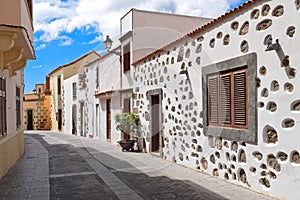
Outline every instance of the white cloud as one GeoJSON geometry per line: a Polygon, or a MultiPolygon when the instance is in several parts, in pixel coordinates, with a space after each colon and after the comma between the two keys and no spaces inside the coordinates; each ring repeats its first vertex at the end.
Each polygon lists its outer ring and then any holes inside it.
{"type": "Polygon", "coordinates": [[[44,49],[46,46],[46,44],[42,44],[40,45],[35,49],[38,51],[44,49]]]}
{"type": "Polygon", "coordinates": [[[42,65],[38,65],[36,66],[32,66],[33,69],[37,69],[42,68],[42,65]]]}
{"type": "Polygon", "coordinates": [[[214,18],[224,13],[233,5],[246,0],[190,0],[186,1],[178,0],[115,0],[70,0],[66,1],[56,0],[34,0],[34,19],[35,31],[42,33],[38,40],[44,42],[49,42],[53,40],[60,40],[62,44],[70,45],[73,40],[66,40],[65,35],[67,33],[72,33],[75,29],[86,31],[94,30],[100,35],[89,43],[97,42],[102,39],[101,33],[115,36],[119,34],[119,28],[120,18],[126,14],[131,8],[172,13],[189,15],[203,17],[210,17],[214,18]]]}

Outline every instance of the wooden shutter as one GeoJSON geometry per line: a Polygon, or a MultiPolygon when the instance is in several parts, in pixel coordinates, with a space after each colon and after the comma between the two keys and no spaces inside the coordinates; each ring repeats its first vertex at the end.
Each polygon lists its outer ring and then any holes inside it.
{"type": "Polygon", "coordinates": [[[231,124],[231,73],[226,73],[228,74],[221,75],[220,78],[220,116],[220,123],[223,124],[231,124]]]}
{"type": "Polygon", "coordinates": [[[123,62],[124,72],[128,71],[129,69],[130,71],[130,44],[128,44],[124,46],[123,51],[123,60],[124,58],[123,62]]]}
{"type": "Polygon", "coordinates": [[[219,108],[219,104],[218,100],[219,92],[219,77],[217,74],[216,76],[212,76],[208,77],[208,124],[210,125],[214,124],[218,124],[219,120],[219,108]]]}
{"type": "Polygon", "coordinates": [[[246,126],[247,124],[247,100],[248,102],[247,95],[247,72],[245,69],[236,72],[235,71],[233,75],[234,77],[234,94],[233,92],[234,98],[234,125],[237,126],[246,126]]]}

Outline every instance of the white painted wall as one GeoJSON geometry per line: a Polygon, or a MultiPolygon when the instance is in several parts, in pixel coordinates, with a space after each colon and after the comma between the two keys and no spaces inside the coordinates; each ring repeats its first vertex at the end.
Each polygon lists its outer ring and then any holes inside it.
{"type": "MultiPolygon", "coordinates": [[[[64,110],[65,122],[65,128],[64,132],[68,134],[72,134],[72,108],[73,104],[76,104],[77,106],[77,111],[78,109],[78,101],[73,101],[73,83],[76,82],[77,90],[78,88],[78,75],[75,75],[65,80],[64,81],[65,92],[64,95],[64,106],[65,104],[64,110]]],[[[77,113],[77,119],[78,117],[78,111],[77,113]]],[[[77,132],[78,134],[78,131],[77,132]]]]}
{"type": "MultiPolygon", "coordinates": [[[[0,76],[6,77],[6,103],[7,123],[7,134],[11,134],[16,132],[17,131],[16,124],[16,87],[20,87],[21,91],[21,102],[23,98],[23,71],[17,71],[16,75],[10,77],[8,72],[9,71],[5,70],[0,72],[0,76]]],[[[21,127],[19,128],[22,128],[23,121],[23,117],[21,116],[21,127]]],[[[21,105],[21,114],[22,116],[23,111],[22,110],[22,103],[21,105]]]]}
{"type": "Polygon", "coordinates": [[[145,138],[149,133],[148,124],[145,117],[147,112],[149,113],[148,106],[149,102],[146,98],[146,92],[152,89],[163,88],[163,99],[162,103],[163,113],[163,132],[165,146],[163,150],[163,158],[212,175],[218,173],[219,178],[225,179],[228,175],[228,181],[273,196],[286,199],[298,199],[300,184],[300,160],[294,161],[293,153],[300,150],[298,142],[300,138],[299,134],[300,128],[299,120],[300,112],[291,110],[291,106],[293,102],[300,99],[300,80],[298,72],[294,78],[288,76],[287,69],[283,67],[275,51],[266,52],[264,42],[266,35],[272,34],[274,41],[278,39],[284,53],[290,57],[290,67],[299,71],[300,62],[299,55],[300,36],[298,32],[300,25],[299,21],[300,11],[296,6],[294,1],[268,0],[257,2],[232,15],[199,33],[167,48],[165,52],[160,52],[160,56],[157,54],[151,55],[156,58],[138,64],[134,72],[134,90],[139,98],[135,101],[135,106],[138,100],[142,107],[138,106],[145,138]],[[247,143],[237,142],[239,148],[235,152],[231,147],[234,141],[223,139],[221,149],[215,148],[216,139],[205,136],[201,127],[203,120],[201,113],[203,109],[202,100],[202,67],[247,54],[253,52],[257,53],[257,77],[260,81],[260,85],[257,89],[257,103],[264,103],[263,107],[257,107],[258,141],[256,145],[247,143]],[[277,132],[279,141],[274,144],[266,143],[264,130],[265,126],[272,126],[277,132]],[[265,30],[257,31],[256,26],[265,19],[272,19],[272,25],[265,30]],[[182,61],[176,62],[180,47],[184,47],[184,54],[190,49],[190,56],[182,61]],[[272,15],[272,11],[280,5],[284,6],[284,15],[277,17],[272,15]],[[245,21],[249,21],[249,32],[244,36],[238,34],[245,21]],[[189,73],[191,82],[187,81],[186,75],[179,75],[183,62],[189,73]],[[290,118],[294,120],[294,126],[290,128],[283,127],[283,121],[290,118]],[[277,104],[277,110],[273,113],[267,109],[267,104],[272,101],[277,104]],[[241,44],[244,40],[248,42],[249,48],[247,53],[241,52],[241,44]],[[287,28],[294,25],[296,31],[293,37],[287,36],[287,28]],[[246,163],[238,161],[239,153],[244,149],[246,156],[246,163]],[[246,172],[247,184],[242,183],[239,173],[242,169],[246,172]],[[222,45],[225,34],[231,35],[229,45],[222,45]],[[279,82],[279,91],[273,91],[271,85],[274,80],[279,82]],[[270,6],[270,10],[266,16],[261,15],[264,5],[270,6]],[[251,14],[257,8],[259,12],[259,19],[251,19],[251,14]],[[231,25],[236,20],[239,24],[238,30],[232,30],[231,25]],[[289,92],[285,86],[288,82],[293,85],[293,91],[289,92]],[[262,159],[258,160],[254,155],[257,151],[262,154],[262,159]],[[196,53],[196,47],[202,43],[202,49],[201,53],[196,53]],[[262,96],[263,89],[268,89],[269,93],[267,97],[262,96]],[[281,160],[280,153],[284,152],[287,156],[286,160],[281,160]],[[267,71],[265,75],[259,72],[263,65],[267,71]],[[207,169],[201,164],[202,159],[207,161],[207,169]],[[267,158],[272,155],[276,158],[273,163],[267,158]],[[215,38],[215,45],[211,49],[210,42],[215,38]],[[274,169],[274,164],[281,166],[279,171],[274,169]],[[188,97],[189,92],[193,92],[193,98],[188,97]],[[265,181],[269,183],[269,187],[262,183],[265,181]],[[196,63],[199,56],[201,63],[196,63]],[[190,61],[192,67],[187,67],[190,61]],[[194,116],[196,123],[191,120],[194,116]],[[170,62],[174,58],[174,65],[170,62]],[[174,105],[175,112],[171,111],[174,105]],[[216,162],[211,162],[213,157],[216,162]],[[219,39],[216,35],[222,35],[219,39]],[[199,38],[203,35],[203,41],[199,38]],[[198,144],[200,148],[197,152],[198,144]]]}

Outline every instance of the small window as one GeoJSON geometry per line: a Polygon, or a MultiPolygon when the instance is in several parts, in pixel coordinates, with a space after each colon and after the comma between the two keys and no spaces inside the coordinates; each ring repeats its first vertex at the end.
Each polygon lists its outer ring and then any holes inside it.
{"type": "Polygon", "coordinates": [[[210,65],[202,68],[203,111],[203,127],[205,135],[216,137],[222,137],[226,139],[246,142],[254,144],[257,144],[257,90],[256,86],[257,56],[254,52],[247,55],[231,59],[210,65]]]}
{"type": "Polygon", "coordinates": [[[57,87],[58,95],[62,94],[61,93],[61,76],[58,76],[57,79],[57,87]]]}
{"type": "Polygon", "coordinates": [[[74,82],[72,86],[73,98],[73,100],[76,100],[77,98],[77,89],[76,82],[74,82]]]}
{"type": "Polygon", "coordinates": [[[124,46],[123,49],[123,66],[124,72],[129,71],[130,69],[130,58],[131,60],[130,55],[130,44],[128,44],[124,46]]]}
{"type": "Polygon", "coordinates": [[[16,87],[16,126],[17,130],[21,128],[21,91],[20,87],[16,87]]]}

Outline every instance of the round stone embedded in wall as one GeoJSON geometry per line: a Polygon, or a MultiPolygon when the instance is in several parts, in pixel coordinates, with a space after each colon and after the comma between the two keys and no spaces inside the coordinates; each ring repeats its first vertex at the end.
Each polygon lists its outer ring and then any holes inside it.
{"type": "Polygon", "coordinates": [[[263,133],[263,138],[264,142],[270,144],[274,144],[278,142],[278,135],[276,130],[272,127],[268,125],[267,124],[264,128],[263,133]]]}
{"type": "Polygon", "coordinates": [[[288,118],[282,121],[282,127],[285,128],[291,128],[295,126],[295,120],[290,118],[288,118]]]}
{"type": "Polygon", "coordinates": [[[179,52],[177,58],[177,62],[181,62],[183,60],[184,48],[185,47],[181,47],[179,50],[179,52]]]}
{"type": "Polygon", "coordinates": [[[261,96],[267,98],[269,95],[268,89],[266,88],[264,88],[261,93],[261,96]]]}
{"type": "Polygon", "coordinates": [[[251,168],[250,166],[250,173],[251,171],[254,176],[256,173],[256,168],[252,166],[251,168]]]}
{"type": "Polygon", "coordinates": [[[201,167],[205,170],[209,169],[208,168],[208,164],[207,160],[203,157],[201,160],[201,167]]]}
{"type": "Polygon", "coordinates": [[[189,58],[191,53],[189,47],[186,51],[185,56],[187,58],[189,58]]]}
{"type": "Polygon", "coordinates": [[[269,154],[267,157],[267,161],[268,165],[276,171],[279,172],[281,171],[281,167],[277,160],[273,154],[269,154]]]}
{"type": "Polygon", "coordinates": [[[259,10],[258,9],[254,9],[251,13],[251,19],[258,19],[259,15],[259,10]]]}
{"type": "Polygon", "coordinates": [[[264,16],[268,15],[269,12],[271,8],[269,8],[271,7],[267,4],[263,6],[262,11],[262,16],[264,16]]]}
{"type": "Polygon", "coordinates": [[[268,19],[266,19],[262,21],[257,25],[256,29],[259,31],[265,30],[269,28],[272,24],[272,20],[268,19]]]}
{"type": "Polygon", "coordinates": [[[223,33],[222,32],[218,32],[217,34],[217,38],[220,39],[223,37],[223,33]]]}
{"type": "Polygon", "coordinates": [[[201,58],[199,57],[196,58],[196,62],[199,66],[200,64],[201,58]]]}
{"type": "Polygon", "coordinates": [[[245,39],[241,44],[240,49],[241,47],[241,52],[246,53],[249,51],[249,46],[247,41],[245,39]]]}
{"type": "Polygon", "coordinates": [[[279,17],[283,15],[284,13],[284,7],[282,5],[278,5],[280,6],[275,7],[272,12],[272,15],[276,17],[279,17]]]}
{"type": "Polygon", "coordinates": [[[290,159],[292,163],[296,164],[300,164],[300,156],[298,151],[295,150],[291,152],[290,159]]]}
{"type": "Polygon", "coordinates": [[[215,39],[214,38],[210,40],[209,46],[212,48],[216,47],[215,46],[215,39]]]}
{"type": "Polygon", "coordinates": [[[238,30],[239,24],[237,21],[233,21],[235,22],[232,22],[231,27],[234,31],[238,30]]]}
{"type": "Polygon", "coordinates": [[[247,177],[245,172],[243,168],[239,168],[238,171],[238,180],[242,182],[243,183],[247,183],[247,177]]]}
{"type": "Polygon", "coordinates": [[[275,112],[277,109],[277,104],[275,102],[271,101],[269,103],[268,101],[267,108],[266,106],[267,110],[269,110],[271,112],[275,112]]]}
{"type": "Polygon", "coordinates": [[[268,179],[266,178],[261,178],[259,181],[259,183],[268,188],[270,188],[270,183],[268,179]]]}
{"type": "Polygon", "coordinates": [[[297,100],[291,103],[291,110],[294,111],[300,111],[300,100],[297,100]]]}
{"type": "Polygon", "coordinates": [[[258,102],[258,108],[263,108],[264,106],[264,102],[258,102]]]}
{"type": "Polygon", "coordinates": [[[293,37],[295,33],[296,29],[294,26],[290,26],[289,28],[288,26],[286,33],[289,37],[293,37]]]}
{"type": "Polygon", "coordinates": [[[284,152],[280,151],[281,152],[278,152],[276,157],[278,157],[276,158],[283,162],[287,161],[288,157],[288,155],[284,152]]]}
{"type": "Polygon", "coordinates": [[[252,154],[259,162],[263,157],[262,153],[258,152],[259,151],[254,151],[252,154]]]}
{"type": "Polygon", "coordinates": [[[264,76],[266,75],[267,71],[266,67],[264,66],[262,66],[259,71],[260,74],[264,76]]]}
{"type": "Polygon", "coordinates": [[[237,152],[238,148],[238,143],[235,141],[233,141],[231,145],[231,150],[235,152],[237,152]]]}
{"type": "Polygon", "coordinates": [[[285,83],[284,86],[284,90],[288,93],[292,93],[294,89],[294,86],[290,83],[285,83]]]}
{"type": "Polygon", "coordinates": [[[279,81],[274,80],[273,82],[272,80],[271,86],[271,90],[274,91],[278,91],[280,87],[279,83],[277,82],[279,81]]]}
{"type": "Polygon", "coordinates": [[[202,44],[201,43],[197,45],[196,49],[196,53],[200,53],[202,50],[202,44]]]}
{"type": "Polygon", "coordinates": [[[240,150],[238,157],[238,162],[246,163],[246,154],[244,150],[242,150],[244,149],[240,150]]]}
{"type": "Polygon", "coordinates": [[[249,31],[249,22],[248,21],[244,22],[244,23],[241,28],[239,34],[240,35],[246,35],[249,31]]]}
{"type": "Polygon", "coordinates": [[[230,39],[230,35],[228,34],[224,36],[223,43],[224,46],[229,45],[230,39]]]}

